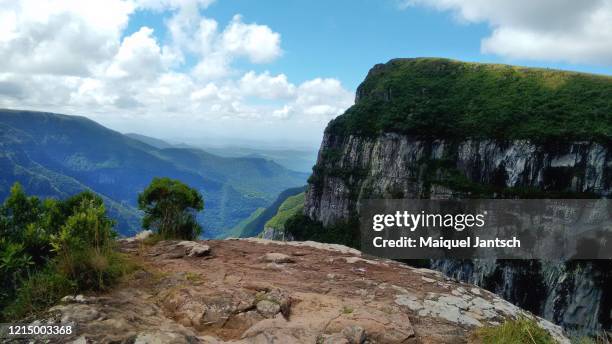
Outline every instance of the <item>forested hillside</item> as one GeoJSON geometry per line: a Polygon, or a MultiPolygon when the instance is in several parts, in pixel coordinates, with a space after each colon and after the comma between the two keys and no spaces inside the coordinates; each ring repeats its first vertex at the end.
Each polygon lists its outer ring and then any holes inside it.
{"type": "Polygon", "coordinates": [[[0,200],[5,198],[13,182],[20,182],[28,193],[44,197],[64,198],[84,190],[92,190],[103,198],[112,217],[118,220],[118,231],[125,235],[138,229],[140,215],[135,207],[137,194],[155,177],[169,177],[181,180],[201,191],[205,199],[205,209],[200,219],[206,236],[223,236],[223,230],[232,227],[259,208],[268,206],[282,190],[304,184],[306,174],[291,171],[269,160],[254,158],[222,158],[200,150],[175,148],[159,149],[106,128],[84,117],[25,111],[0,110],[0,200]]]}

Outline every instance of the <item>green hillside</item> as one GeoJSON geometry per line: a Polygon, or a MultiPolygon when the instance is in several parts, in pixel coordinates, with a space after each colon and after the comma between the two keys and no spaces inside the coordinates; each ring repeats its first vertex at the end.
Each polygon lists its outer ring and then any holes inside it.
{"type": "Polygon", "coordinates": [[[384,132],[395,132],[435,138],[479,138],[553,140],[595,140],[608,143],[612,136],[612,77],[546,69],[530,68],[493,64],[468,63],[438,58],[417,58],[413,59],[396,59],[374,67],[357,90],[357,103],[331,123],[327,130],[332,133],[346,133],[369,136],[384,132]]]}
{"type": "Polygon", "coordinates": [[[258,209],[270,205],[281,191],[305,183],[306,174],[290,171],[269,160],[250,158],[221,158],[196,149],[159,149],[106,128],[84,117],[25,111],[0,110],[0,199],[4,199],[13,183],[17,181],[23,185],[27,193],[45,197],[63,198],[88,189],[100,194],[106,201],[111,215],[119,220],[118,230],[125,235],[137,229],[140,215],[136,210],[136,197],[154,177],[165,176],[183,181],[201,191],[205,198],[205,209],[200,219],[206,236],[218,236],[225,228],[231,228],[258,209]]]}
{"type": "Polygon", "coordinates": [[[284,226],[287,220],[294,215],[301,213],[304,207],[305,193],[303,192],[297,195],[289,197],[281,204],[276,215],[269,220],[265,223],[264,228],[267,229],[284,230],[284,226]]]}
{"type": "MultiPolygon", "coordinates": [[[[277,215],[277,214],[287,199],[299,194],[303,194],[307,186],[302,186],[288,189],[280,193],[274,202],[262,211],[260,210],[251,216],[252,220],[247,222],[246,221],[239,226],[232,229],[233,236],[240,237],[254,237],[262,233],[267,222],[277,215]]],[[[302,203],[303,205],[303,198],[302,203]]]]}
{"type": "Polygon", "coordinates": [[[238,224],[228,231],[227,232],[226,236],[229,237],[235,238],[242,237],[242,233],[244,232],[246,227],[251,223],[257,220],[266,209],[267,208],[258,208],[247,218],[242,220],[238,224]]]}

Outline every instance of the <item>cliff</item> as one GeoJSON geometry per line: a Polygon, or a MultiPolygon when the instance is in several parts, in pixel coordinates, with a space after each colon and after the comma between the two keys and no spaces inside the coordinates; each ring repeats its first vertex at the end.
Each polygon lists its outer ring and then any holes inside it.
{"type": "MultiPolygon", "coordinates": [[[[331,122],[326,130],[306,196],[304,213],[311,233],[334,233],[355,221],[361,200],[371,198],[555,198],[609,197],[612,191],[612,156],[610,140],[612,136],[612,78],[568,72],[497,65],[466,63],[441,59],[397,59],[373,68],[357,91],[356,104],[343,115],[331,122]]],[[[607,262],[547,262],[435,261],[431,266],[449,275],[480,285],[571,330],[593,332],[612,327],[612,266],[607,262]]]]}
{"type": "Polygon", "coordinates": [[[484,326],[495,326],[508,319],[523,318],[531,319],[560,343],[569,343],[559,327],[533,315],[482,289],[447,278],[437,271],[415,268],[393,261],[365,257],[358,251],[344,246],[311,242],[276,242],[258,239],[189,242],[163,241],[151,246],[130,238],[120,242],[120,249],[138,263],[139,269],[114,290],[104,294],[67,296],[59,304],[37,317],[36,323],[76,323],[78,329],[69,336],[49,338],[51,343],[357,343],[480,343],[473,331],[484,326]]]}

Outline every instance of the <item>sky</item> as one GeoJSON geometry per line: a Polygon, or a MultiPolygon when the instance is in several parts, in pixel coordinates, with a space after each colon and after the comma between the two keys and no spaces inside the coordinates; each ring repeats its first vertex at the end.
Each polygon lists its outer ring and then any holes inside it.
{"type": "Polygon", "coordinates": [[[476,62],[492,62],[573,70],[612,75],[612,0],[264,0],[0,0],[0,107],[37,110],[85,116],[120,132],[134,132],[177,142],[244,145],[271,144],[287,147],[318,147],[326,124],[353,104],[355,90],[372,66],[399,57],[443,57],[476,62]]]}

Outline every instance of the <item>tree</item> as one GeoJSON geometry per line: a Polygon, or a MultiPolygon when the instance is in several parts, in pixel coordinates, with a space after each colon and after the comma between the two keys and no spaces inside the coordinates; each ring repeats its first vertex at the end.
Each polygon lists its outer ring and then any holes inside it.
{"type": "Polygon", "coordinates": [[[23,235],[24,230],[28,224],[38,221],[41,211],[41,201],[36,197],[28,197],[25,193],[21,184],[15,183],[11,188],[10,193],[2,205],[0,205],[0,235],[3,237],[9,236],[21,239],[23,235]]]}
{"type": "Polygon", "coordinates": [[[201,228],[195,219],[196,213],[204,209],[204,202],[203,198],[198,191],[190,187],[179,181],[168,178],[154,178],[150,185],[138,196],[138,201],[139,207],[145,214],[143,218],[143,227],[146,229],[153,229],[163,238],[172,238],[192,240],[198,237],[201,232],[201,228]]]}

